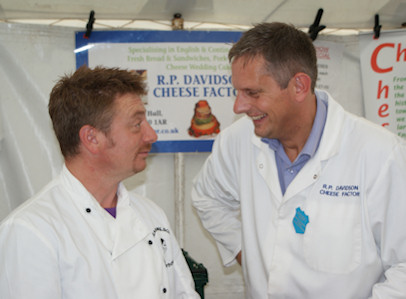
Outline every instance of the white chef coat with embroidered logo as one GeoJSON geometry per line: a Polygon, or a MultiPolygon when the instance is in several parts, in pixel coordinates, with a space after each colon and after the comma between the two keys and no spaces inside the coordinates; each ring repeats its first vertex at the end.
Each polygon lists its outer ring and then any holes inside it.
{"type": "Polygon", "coordinates": [[[180,249],[171,231],[165,214],[155,203],[138,195],[130,194],[121,183],[118,189],[117,219],[115,219],[105,211],[77,179],[64,166],[60,176],[47,185],[41,192],[11,213],[3,222],[0,228],[0,298],[9,299],[13,298],[64,299],[163,298],[201,298],[195,291],[192,276],[180,249]]]}
{"type": "Polygon", "coordinates": [[[273,151],[255,135],[252,120],[244,117],[220,133],[213,146],[213,150],[195,181],[191,196],[204,226],[215,237],[224,265],[233,263],[238,252],[242,249],[242,265],[248,298],[305,299],[406,298],[406,142],[385,129],[347,112],[325,92],[317,91],[316,96],[328,105],[326,124],[318,150],[298,174],[282,195],[273,151]],[[293,221],[298,209],[310,219],[303,234],[295,232],[293,221]]]}

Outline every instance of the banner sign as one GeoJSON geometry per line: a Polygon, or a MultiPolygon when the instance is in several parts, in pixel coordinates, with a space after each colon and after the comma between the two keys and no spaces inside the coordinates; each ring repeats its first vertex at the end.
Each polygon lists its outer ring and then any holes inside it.
{"type": "Polygon", "coordinates": [[[317,59],[318,75],[316,84],[316,88],[322,89],[330,93],[336,99],[340,98],[340,94],[341,82],[342,74],[341,67],[343,60],[344,45],[341,43],[328,41],[324,41],[319,39],[313,42],[316,50],[317,59]]]}
{"type": "Polygon", "coordinates": [[[235,97],[235,92],[231,83],[231,68],[227,57],[229,49],[241,37],[241,32],[207,31],[93,31],[89,39],[84,37],[84,32],[76,32],[76,67],[87,65],[92,68],[98,66],[125,68],[139,73],[146,81],[148,88],[148,94],[145,99],[147,111],[147,119],[158,134],[158,140],[153,146],[152,152],[204,152],[211,151],[212,144],[215,136],[224,128],[234,122],[237,117],[232,110],[235,97]]]}
{"type": "Polygon", "coordinates": [[[406,99],[405,95],[406,87],[406,31],[395,31],[391,32],[381,32],[379,39],[374,39],[372,34],[364,34],[360,36],[360,49],[363,89],[366,118],[379,124],[387,128],[399,136],[406,138],[406,99]]]}

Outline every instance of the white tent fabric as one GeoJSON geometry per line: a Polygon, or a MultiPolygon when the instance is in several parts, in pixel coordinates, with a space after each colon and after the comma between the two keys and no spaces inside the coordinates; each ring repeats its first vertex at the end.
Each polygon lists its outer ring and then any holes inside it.
{"type": "Polygon", "coordinates": [[[181,13],[185,21],[198,22],[209,22],[223,24],[251,25],[255,23],[266,21],[279,21],[293,23],[297,26],[307,28],[314,21],[318,8],[324,8],[322,23],[329,28],[371,29],[374,25],[374,15],[379,14],[383,28],[400,28],[401,24],[405,22],[406,0],[342,0],[338,1],[322,0],[255,0],[251,1],[239,0],[143,0],[136,1],[128,0],[107,1],[93,0],[84,1],[80,0],[60,0],[56,1],[44,0],[29,1],[23,0],[2,0],[0,6],[0,20],[27,19],[48,19],[56,21],[78,19],[87,20],[91,10],[95,10],[96,22],[102,22],[109,19],[124,20],[124,24],[136,20],[171,20],[175,13],[181,13]]]}
{"type": "Polygon", "coordinates": [[[46,183],[59,169],[62,161],[50,123],[47,111],[48,94],[53,82],[60,73],[72,68],[74,61],[73,52],[70,58],[65,52],[71,51],[74,42],[70,32],[62,29],[53,29],[49,31],[45,28],[39,32],[36,28],[25,26],[2,25],[0,29],[0,69],[2,81],[0,79],[2,135],[0,155],[0,174],[1,178],[0,195],[0,218],[2,218],[46,183]],[[60,61],[61,57],[65,61],[60,61]]]}

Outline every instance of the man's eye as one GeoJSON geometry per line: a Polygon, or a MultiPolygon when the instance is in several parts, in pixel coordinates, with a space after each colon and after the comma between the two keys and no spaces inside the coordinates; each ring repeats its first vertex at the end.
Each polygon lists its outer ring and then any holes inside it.
{"type": "Polygon", "coordinates": [[[246,94],[251,97],[257,97],[258,96],[258,92],[256,91],[246,91],[246,94]]]}

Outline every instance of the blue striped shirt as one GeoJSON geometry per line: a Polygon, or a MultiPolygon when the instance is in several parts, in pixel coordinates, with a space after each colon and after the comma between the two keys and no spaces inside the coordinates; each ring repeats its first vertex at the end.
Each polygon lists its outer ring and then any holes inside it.
{"type": "Polygon", "coordinates": [[[310,158],[314,156],[320,142],[324,127],[327,115],[327,103],[318,99],[316,100],[317,108],[315,118],[311,132],[302,150],[294,162],[291,162],[285,152],[281,143],[276,139],[262,138],[262,141],[268,144],[273,151],[274,149],[280,185],[283,194],[285,194],[286,189],[310,158]]]}

